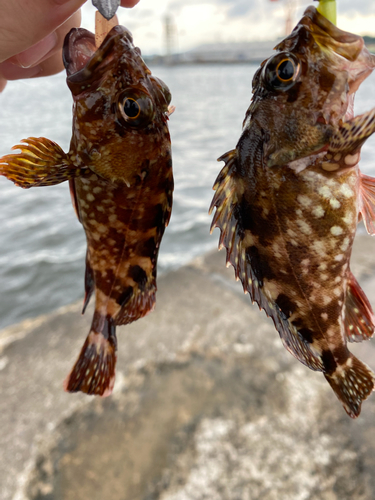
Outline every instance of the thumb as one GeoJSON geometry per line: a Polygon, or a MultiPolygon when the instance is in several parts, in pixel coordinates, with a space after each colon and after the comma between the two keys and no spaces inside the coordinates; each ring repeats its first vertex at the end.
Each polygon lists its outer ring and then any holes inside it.
{"type": "Polygon", "coordinates": [[[27,2],[20,0],[0,0],[0,62],[4,61],[12,56],[21,52],[40,41],[53,32],[76,12],[84,2],[84,0],[34,0],[31,2],[27,2]]]}

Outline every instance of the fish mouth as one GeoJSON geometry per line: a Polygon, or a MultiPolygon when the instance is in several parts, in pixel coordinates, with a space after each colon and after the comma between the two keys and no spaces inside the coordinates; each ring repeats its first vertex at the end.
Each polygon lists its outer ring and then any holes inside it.
{"type": "Polygon", "coordinates": [[[311,19],[310,30],[316,42],[324,49],[332,51],[350,61],[356,61],[362,52],[364,45],[363,38],[352,33],[341,30],[327,19],[326,17],[319,13],[315,7],[311,6],[305,10],[304,17],[311,19]]]}
{"type": "Polygon", "coordinates": [[[316,7],[310,6],[305,10],[304,15],[296,29],[300,26],[304,26],[311,34],[316,43],[329,59],[331,65],[339,71],[348,71],[349,94],[355,93],[360,85],[375,68],[375,56],[368,51],[361,36],[339,29],[325,17],[317,11],[316,7]]]}
{"type": "Polygon", "coordinates": [[[95,35],[91,32],[82,28],[73,28],[65,37],[63,48],[63,61],[67,74],[67,82],[72,91],[76,91],[78,86],[87,86],[94,80],[101,78],[110,64],[125,50],[133,47],[133,41],[131,33],[124,26],[115,26],[110,31],[98,49],[95,45],[95,35]]]}

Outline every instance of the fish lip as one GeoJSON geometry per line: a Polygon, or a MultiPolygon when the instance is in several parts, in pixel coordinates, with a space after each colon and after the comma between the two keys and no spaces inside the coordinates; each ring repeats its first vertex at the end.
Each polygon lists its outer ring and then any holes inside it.
{"type": "Polygon", "coordinates": [[[89,83],[90,81],[99,77],[104,73],[108,65],[113,59],[116,46],[121,39],[124,42],[121,51],[126,50],[126,46],[132,48],[132,34],[124,27],[119,25],[112,28],[98,49],[95,45],[95,35],[91,32],[83,28],[73,28],[65,37],[63,48],[63,61],[67,74],[67,82],[70,87],[78,84],[89,83]],[[97,72],[100,65],[102,70],[97,72]]]}
{"type": "Polygon", "coordinates": [[[319,13],[315,7],[310,6],[304,11],[304,16],[310,20],[309,27],[312,34],[316,42],[322,47],[332,51],[350,61],[356,61],[360,55],[364,46],[364,42],[361,36],[342,30],[329,21],[326,17],[319,13]]]}

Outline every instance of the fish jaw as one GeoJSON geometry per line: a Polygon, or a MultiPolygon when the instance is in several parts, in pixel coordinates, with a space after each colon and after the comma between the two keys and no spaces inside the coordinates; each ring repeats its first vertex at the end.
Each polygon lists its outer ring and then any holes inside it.
{"type": "Polygon", "coordinates": [[[67,72],[67,83],[72,93],[74,101],[73,112],[73,135],[70,149],[72,154],[79,158],[83,164],[89,165],[94,172],[112,182],[122,182],[129,186],[135,183],[139,170],[139,166],[146,160],[156,160],[159,156],[167,153],[170,141],[167,124],[171,95],[167,86],[160,80],[152,76],[150,71],[145,64],[138,48],[134,47],[131,33],[123,26],[114,26],[98,49],[94,48],[94,35],[86,30],[74,29],[67,35],[64,44],[64,61],[67,72]],[[136,112],[132,109],[126,113],[126,103],[131,103],[136,112]],[[144,140],[151,136],[153,140],[144,140]]]}

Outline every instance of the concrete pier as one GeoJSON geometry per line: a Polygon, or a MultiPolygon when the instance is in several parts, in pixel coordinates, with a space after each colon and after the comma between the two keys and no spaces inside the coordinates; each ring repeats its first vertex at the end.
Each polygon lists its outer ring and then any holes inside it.
{"type": "MultiPolygon", "coordinates": [[[[115,391],[111,397],[103,399],[62,392],[62,383],[74,363],[89,329],[93,309],[80,316],[81,303],[66,307],[50,315],[27,321],[0,332],[0,500],[306,500],[369,500],[375,498],[375,394],[364,403],[360,418],[354,421],[347,416],[322,375],[305,368],[284,349],[271,321],[243,294],[241,284],[234,281],[232,268],[225,269],[225,254],[224,250],[206,255],[159,279],[156,311],[130,326],[118,328],[119,347],[115,391]]],[[[356,240],[351,268],[375,306],[375,240],[359,235],[356,240]]],[[[348,347],[375,370],[375,351],[372,341],[348,347]]]]}

